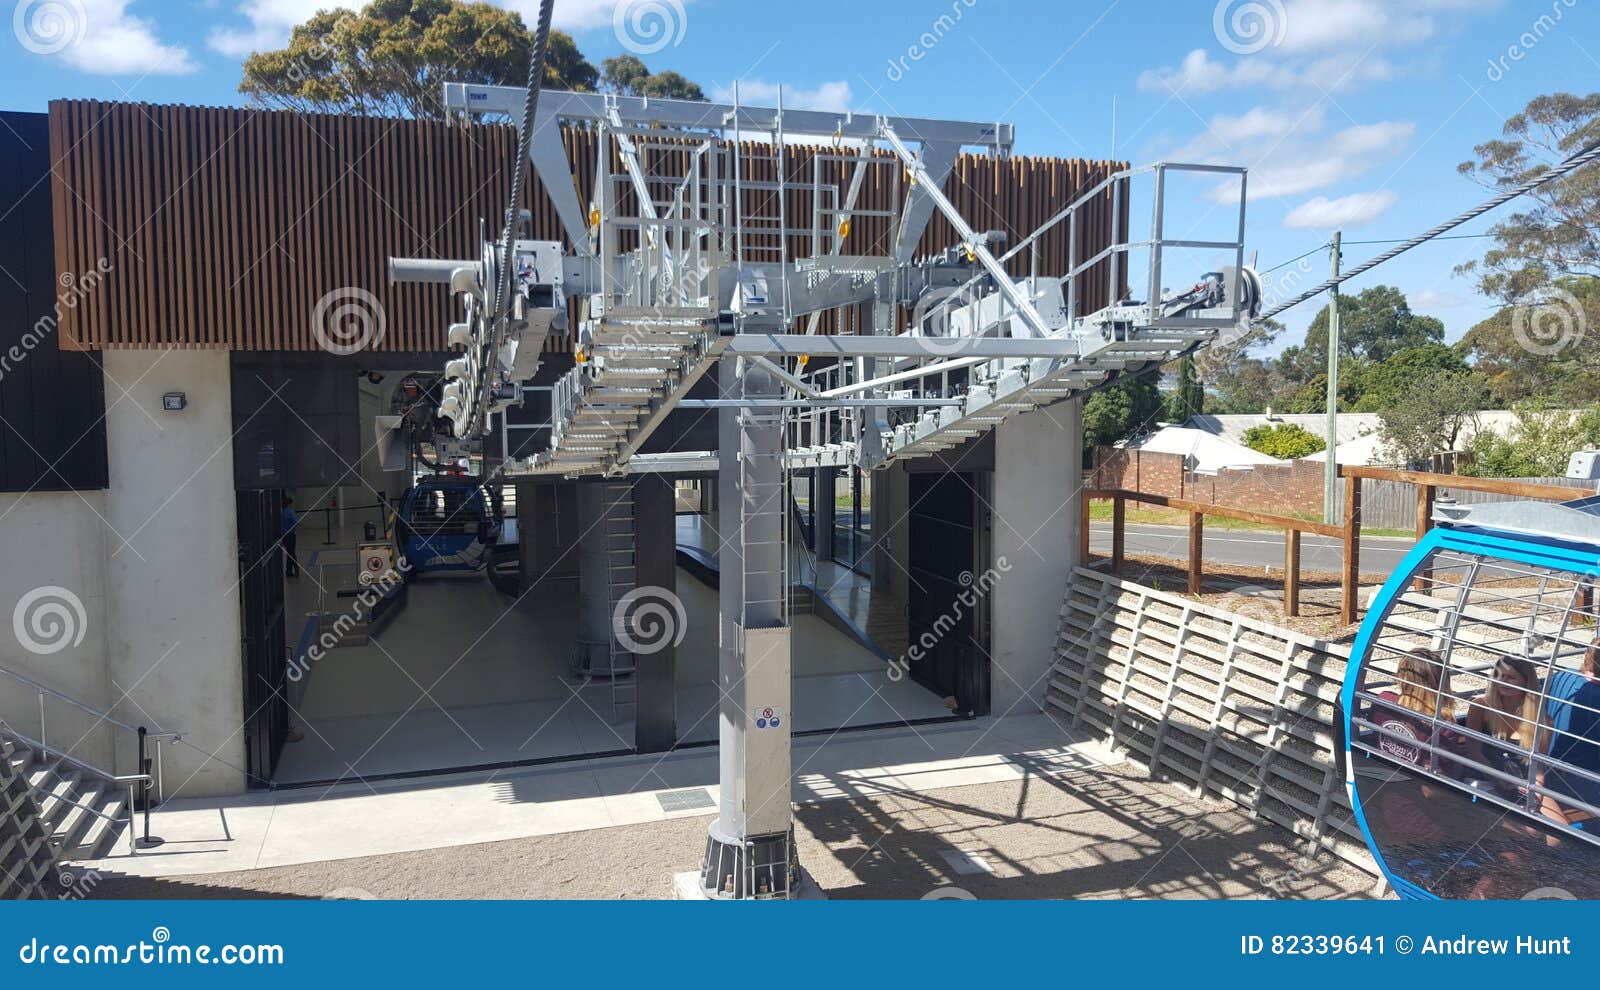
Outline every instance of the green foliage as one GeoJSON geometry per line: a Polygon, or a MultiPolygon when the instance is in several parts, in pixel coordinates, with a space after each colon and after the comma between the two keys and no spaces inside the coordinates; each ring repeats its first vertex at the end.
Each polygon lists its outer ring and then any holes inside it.
{"type": "MultiPolygon", "coordinates": [[[[244,63],[239,90],[263,106],[310,112],[343,113],[441,119],[440,88],[445,81],[521,86],[525,82],[532,38],[520,16],[487,3],[456,0],[374,0],[356,13],[346,9],[322,10],[294,28],[286,48],[252,54],[244,63]]],[[[546,87],[593,91],[600,77],[568,34],[552,30],[547,47],[546,87]]]]}
{"type": "Polygon", "coordinates": [[[1402,459],[1409,468],[1426,468],[1432,455],[1452,449],[1461,433],[1488,401],[1488,390],[1481,376],[1466,371],[1433,371],[1418,379],[1397,402],[1380,413],[1380,436],[1387,449],[1402,459]]]}
{"type": "Polygon", "coordinates": [[[1294,459],[1308,456],[1324,450],[1326,445],[1323,439],[1305,428],[1295,424],[1280,423],[1269,426],[1264,424],[1251,427],[1242,435],[1245,445],[1261,453],[1281,459],[1294,459]]]}
{"type": "MultiPolygon", "coordinates": [[[[1384,362],[1402,350],[1443,341],[1444,325],[1436,318],[1413,313],[1403,292],[1393,286],[1379,285],[1365,289],[1357,295],[1339,295],[1341,358],[1384,362]]],[[[1318,310],[1307,331],[1304,345],[1286,348],[1280,359],[1280,368],[1293,380],[1302,382],[1319,373],[1325,373],[1327,364],[1328,308],[1324,306],[1318,310]]]]}
{"type": "Polygon", "coordinates": [[[1121,381],[1090,396],[1083,406],[1084,449],[1088,451],[1097,446],[1109,446],[1148,430],[1163,410],[1162,400],[1154,377],[1146,375],[1121,381]]]}
{"type": "Polygon", "coordinates": [[[1400,403],[1419,382],[1431,375],[1444,372],[1466,372],[1470,370],[1465,360],[1457,349],[1438,343],[1428,343],[1399,351],[1386,361],[1366,363],[1355,370],[1352,384],[1355,397],[1350,409],[1357,412],[1378,412],[1400,403]]]}
{"type": "Polygon", "coordinates": [[[1600,277],[1563,277],[1514,306],[1506,306],[1468,331],[1460,345],[1489,380],[1493,398],[1504,405],[1513,405],[1531,399],[1562,406],[1586,405],[1600,398],[1600,350],[1593,345],[1592,334],[1600,328],[1600,277]]]}
{"type": "MultiPolygon", "coordinates": [[[[1496,241],[1481,260],[1461,266],[1458,270],[1476,276],[1481,291],[1512,304],[1571,277],[1600,277],[1600,239],[1593,234],[1600,226],[1600,164],[1592,163],[1560,180],[1546,185],[1513,202],[1518,209],[1489,229],[1496,241]]],[[[1458,172],[1497,192],[1517,185],[1600,139],[1600,92],[1582,96],[1560,92],[1533,98],[1521,112],[1505,120],[1502,138],[1475,146],[1475,160],[1460,164],[1458,172]]]]}
{"type": "Polygon", "coordinates": [[[1195,359],[1197,377],[1203,377],[1207,390],[1205,404],[1207,411],[1218,414],[1237,413],[1258,413],[1264,411],[1285,384],[1273,360],[1252,356],[1251,350],[1271,345],[1285,327],[1275,320],[1268,320],[1254,326],[1248,336],[1225,335],[1199,352],[1195,359]]]}
{"type": "Polygon", "coordinates": [[[1506,437],[1483,430],[1472,439],[1472,464],[1464,465],[1460,473],[1483,477],[1552,477],[1564,474],[1570,453],[1600,445],[1600,406],[1592,406],[1575,413],[1571,410],[1550,408],[1531,402],[1517,407],[1517,420],[1506,437]]]}
{"type": "Polygon", "coordinates": [[[1204,413],[1205,397],[1204,388],[1199,379],[1193,357],[1185,357],[1179,363],[1177,387],[1167,396],[1165,417],[1169,420],[1180,423],[1204,413]]]}
{"type": "Polygon", "coordinates": [[[678,73],[669,71],[652,73],[642,60],[632,55],[622,55],[604,60],[602,64],[601,83],[606,90],[624,95],[704,101],[705,97],[700,87],[678,73]]]}

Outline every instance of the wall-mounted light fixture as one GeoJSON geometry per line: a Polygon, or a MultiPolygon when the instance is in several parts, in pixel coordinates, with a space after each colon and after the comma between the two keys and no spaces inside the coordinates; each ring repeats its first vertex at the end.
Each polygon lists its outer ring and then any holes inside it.
{"type": "Polygon", "coordinates": [[[185,409],[187,405],[186,396],[185,392],[169,392],[164,394],[162,398],[163,408],[166,411],[181,411],[185,409]]]}

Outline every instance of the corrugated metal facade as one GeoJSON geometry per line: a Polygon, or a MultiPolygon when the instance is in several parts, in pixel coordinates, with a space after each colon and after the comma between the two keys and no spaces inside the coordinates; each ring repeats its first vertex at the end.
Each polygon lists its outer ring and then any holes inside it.
{"type": "MultiPolygon", "coordinates": [[[[446,324],[459,315],[437,286],[389,286],[384,261],[390,255],[475,258],[479,250],[479,219],[500,216],[516,149],[511,127],[233,109],[57,100],[49,106],[57,271],[84,271],[106,258],[113,272],[97,305],[71,313],[61,324],[62,346],[77,348],[220,347],[241,350],[316,350],[312,321],[319,300],[336,289],[357,288],[374,294],[386,314],[382,350],[442,351],[446,324]]],[[[1014,243],[1119,164],[1043,158],[994,159],[964,154],[946,185],[946,192],[975,228],[1005,230],[1014,243]]],[[[570,128],[564,136],[582,202],[589,201],[597,149],[593,132],[570,128]]],[[[905,186],[888,166],[871,168],[858,205],[862,209],[892,209],[905,186]]],[[[1110,194],[1079,226],[1079,258],[1091,256],[1114,236],[1110,194]]],[[[554,210],[535,177],[530,197],[535,238],[562,237],[554,210]]],[[[1041,239],[1040,272],[1057,275],[1066,269],[1067,233],[1064,224],[1041,239]]],[[[882,251],[887,221],[868,219],[853,225],[846,252],[882,251]]],[[[942,217],[934,216],[919,247],[930,254],[952,243],[955,236],[942,217]]],[[[791,180],[810,182],[813,149],[793,147],[787,155],[791,180]]],[[[812,206],[809,192],[787,203],[792,226],[809,228],[812,206]]],[[[746,176],[771,178],[770,148],[746,155],[746,176]]],[[[1086,307],[1104,304],[1103,277],[1081,286],[1086,307]]],[[[825,161],[825,173],[843,191],[848,166],[825,161]]],[[[1015,259],[1014,271],[1026,272],[1026,256],[1015,259]]]]}

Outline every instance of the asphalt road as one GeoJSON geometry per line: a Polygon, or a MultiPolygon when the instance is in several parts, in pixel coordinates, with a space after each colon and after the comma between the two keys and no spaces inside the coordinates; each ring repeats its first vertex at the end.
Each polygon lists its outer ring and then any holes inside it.
{"type": "MultiPolygon", "coordinates": [[[[1205,532],[1203,538],[1204,559],[1210,561],[1240,565],[1282,567],[1284,560],[1284,534],[1270,531],[1226,530],[1212,528],[1205,532]]],[[[1128,524],[1125,536],[1127,553],[1186,559],[1188,554],[1187,527],[1140,524],[1128,524]]],[[[1364,537],[1361,541],[1361,568],[1364,573],[1381,573],[1395,569],[1414,543],[1410,538],[1364,537]]],[[[1338,571],[1342,560],[1341,542],[1336,539],[1307,534],[1302,537],[1301,566],[1308,570],[1338,571]]],[[[1111,523],[1096,521],[1091,526],[1091,549],[1097,554],[1110,554],[1112,540],[1111,523]]]]}

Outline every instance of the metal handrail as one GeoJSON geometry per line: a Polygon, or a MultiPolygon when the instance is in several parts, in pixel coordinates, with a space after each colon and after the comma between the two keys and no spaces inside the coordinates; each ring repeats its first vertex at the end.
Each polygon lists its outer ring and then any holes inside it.
{"type": "MultiPolygon", "coordinates": [[[[4,666],[0,664],[0,673],[5,675],[32,688],[38,693],[46,694],[95,717],[99,720],[129,732],[137,733],[140,728],[120,721],[108,713],[92,707],[76,699],[4,666]]],[[[174,731],[147,731],[148,738],[176,741],[182,738],[182,733],[174,731]]]]}
{"type": "Polygon", "coordinates": [[[38,750],[49,757],[70,763],[79,768],[105,778],[113,783],[121,784],[154,783],[154,775],[147,773],[117,775],[86,761],[54,748],[43,742],[32,738],[8,726],[3,731],[32,748],[38,750]]]}

